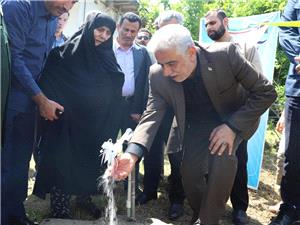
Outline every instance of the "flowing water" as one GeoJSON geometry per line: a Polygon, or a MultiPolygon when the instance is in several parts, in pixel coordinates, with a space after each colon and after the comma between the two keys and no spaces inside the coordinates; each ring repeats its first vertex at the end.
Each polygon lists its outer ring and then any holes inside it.
{"type": "MultiPolygon", "coordinates": [[[[114,193],[113,191],[115,186],[115,181],[109,172],[105,172],[103,176],[100,177],[99,183],[99,187],[103,187],[103,190],[107,197],[108,201],[108,203],[105,212],[105,217],[107,221],[109,224],[107,225],[118,225],[117,215],[116,214],[117,210],[115,202],[114,193]]],[[[114,144],[111,139],[107,141],[102,144],[102,148],[100,151],[100,156],[102,157],[102,161],[101,164],[103,165],[107,165],[107,168],[114,168],[115,164],[116,163],[117,163],[116,157],[119,152],[122,152],[122,147],[124,142],[128,142],[130,139],[133,133],[131,129],[127,129],[120,139],[119,138],[115,144],[114,144]]]]}
{"type": "Polygon", "coordinates": [[[105,210],[105,219],[108,223],[108,225],[118,225],[117,215],[116,214],[117,210],[115,202],[114,193],[113,191],[115,186],[115,182],[112,176],[108,176],[104,174],[101,178],[100,181],[99,186],[103,187],[103,190],[107,197],[108,201],[107,206],[105,210]]]}

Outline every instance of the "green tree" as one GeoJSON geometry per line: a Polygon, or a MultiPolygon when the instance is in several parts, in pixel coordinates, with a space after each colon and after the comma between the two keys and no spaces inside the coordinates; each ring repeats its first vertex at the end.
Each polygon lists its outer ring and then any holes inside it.
{"type": "Polygon", "coordinates": [[[207,1],[201,0],[182,0],[177,3],[172,5],[171,8],[182,13],[185,19],[184,24],[190,31],[194,40],[198,40],[199,30],[199,23],[200,19],[203,14],[204,5],[207,4],[207,1]]]}
{"type": "Polygon", "coordinates": [[[156,3],[152,3],[148,0],[139,0],[139,4],[138,8],[139,16],[141,17],[142,21],[142,26],[148,29],[152,32],[156,31],[152,25],[154,21],[158,16],[160,12],[160,4],[156,3]]]}

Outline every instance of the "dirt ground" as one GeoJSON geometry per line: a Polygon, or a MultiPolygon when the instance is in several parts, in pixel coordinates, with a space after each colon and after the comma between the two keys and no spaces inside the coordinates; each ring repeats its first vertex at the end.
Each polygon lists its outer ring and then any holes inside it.
{"type": "MultiPolygon", "coordinates": [[[[276,151],[278,140],[275,138],[274,140],[270,140],[266,145],[264,156],[262,172],[261,174],[259,188],[255,191],[249,189],[249,207],[247,211],[248,217],[248,224],[252,225],[269,224],[270,220],[274,215],[274,214],[268,211],[268,207],[277,203],[280,199],[280,198],[275,180],[275,159],[276,151]]],[[[168,224],[181,225],[188,225],[192,214],[190,207],[186,201],[185,204],[185,215],[176,221],[171,221],[166,218],[169,205],[166,193],[166,182],[169,168],[166,161],[165,172],[166,175],[161,183],[159,190],[159,196],[157,200],[153,200],[142,206],[136,206],[136,217],[137,221],[143,223],[146,218],[156,218],[168,224]]],[[[29,175],[29,196],[25,204],[28,213],[31,218],[41,222],[49,216],[49,199],[43,200],[31,195],[34,180],[33,176],[34,170],[32,165],[29,175]]],[[[125,204],[126,193],[124,192],[122,184],[118,184],[115,193],[118,210],[117,215],[126,216],[126,208],[125,204]]],[[[230,200],[227,204],[226,211],[220,223],[222,225],[232,224],[231,219],[231,207],[230,200]]],[[[72,202],[72,213],[73,218],[87,220],[92,218],[75,208],[73,200],[72,202]]],[[[97,205],[105,207],[105,202],[104,197],[96,197],[94,200],[97,205]]],[[[90,224],[94,224],[92,220],[90,224]]]]}

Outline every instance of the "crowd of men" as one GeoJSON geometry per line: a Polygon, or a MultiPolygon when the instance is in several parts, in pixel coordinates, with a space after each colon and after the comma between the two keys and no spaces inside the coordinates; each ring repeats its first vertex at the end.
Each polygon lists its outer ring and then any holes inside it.
{"type": "MultiPolygon", "coordinates": [[[[117,166],[111,170],[111,176],[118,180],[124,180],[133,168],[137,168],[137,193],[136,203],[141,205],[158,198],[158,187],[163,171],[164,152],[166,148],[171,167],[171,173],[168,179],[168,193],[170,204],[167,216],[170,220],[176,220],[184,214],[184,201],[186,197],[193,212],[190,224],[217,225],[225,210],[226,201],[230,198],[232,205],[232,222],[236,225],[248,224],[247,211],[249,203],[247,184],[247,141],[257,129],[260,117],[271,105],[277,97],[274,87],[264,75],[256,46],[235,39],[229,32],[229,21],[224,10],[209,10],[205,16],[205,25],[207,33],[214,43],[206,47],[193,40],[188,29],[184,27],[184,17],[179,13],[171,10],[162,13],[155,21],[156,30],[154,34],[144,27],[141,18],[134,13],[128,12],[122,15],[116,26],[117,34],[112,46],[115,58],[124,76],[121,97],[115,112],[118,116],[113,122],[117,131],[125,132],[126,128],[132,128],[134,133],[125,152],[119,156],[117,166]],[[138,163],[144,156],[144,168],[143,191],[139,190],[138,163]]],[[[1,225],[27,225],[38,224],[28,219],[24,206],[27,195],[29,162],[39,136],[37,125],[37,117],[50,121],[56,121],[64,111],[64,106],[46,96],[42,91],[38,82],[50,51],[69,41],[62,31],[69,17],[69,11],[77,1],[71,0],[36,1],[3,1],[1,3],[1,26],[7,33],[1,31],[1,118],[2,137],[1,142],[1,225]]],[[[286,83],[286,99],[284,116],[285,156],[285,165],[281,185],[281,194],[282,202],[277,216],[271,221],[270,225],[296,225],[300,220],[300,141],[299,137],[300,105],[300,28],[292,27],[281,27],[279,40],[291,63],[286,83]]],[[[288,0],[281,20],[288,21],[300,21],[300,3],[296,0],[288,0]]],[[[110,135],[114,139],[118,136],[118,132],[110,135]]],[[[90,204],[89,209],[96,210],[90,204]]],[[[35,163],[39,163],[38,156],[35,163]]]]}

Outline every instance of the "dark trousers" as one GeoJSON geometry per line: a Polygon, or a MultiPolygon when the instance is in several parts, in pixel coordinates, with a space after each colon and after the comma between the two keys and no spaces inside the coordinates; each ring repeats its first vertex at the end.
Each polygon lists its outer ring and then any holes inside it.
{"type": "MultiPolygon", "coordinates": [[[[198,124],[192,123],[187,125],[185,132],[184,143],[184,152],[181,170],[184,189],[190,205],[194,212],[194,214],[197,214],[203,224],[207,225],[218,224],[219,221],[225,210],[226,203],[230,195],[233,183],[235,178],[237,166],[237,159],[235,155],[228,155],[226,151],[220,156],[218,155],[211,155],[208,148],[209,144],[209,136],[216,124],[198,124]]],[[[233,149],[234,154],[241,141],[241,137],[237,136],[234,143],[233,149]]]]}
{"type": "Polygon", "coordinates": [[[132,102],[132,98],[128,98],[128,99],[123,98],[120,102],[120,105],[116,107],[119,113],[119,120],[118,124],[119,128],[122,132],[123,133],[125,132],[127,128],[131,128],[133,131],[137,125],[137,123],[131,119],[131,115],[130,117],[131,112],[132,102]]]}
{"type": "Polygon", "coordinates": [[[33,150],[34,132],[34,123],[35,113],[22,113],[14,110],[8,109],[6,113],[4,147],[1,153],[1,193],[1,208],[2,212],[1,217],[1,224],[6,225],[10,223],[8,221],[10,217],[20,218],[25,217],[25,211],[23,203],[27,197],[28,179],[28,173],[31,156],[33,150]]]}
{"type": "Polygon", "coordinates": [[[247,141],[243,140],[236,151],[236,155],[238,160],[237,169],[237,171],[232,189],[230,197],[231,202],[234,210],[242,210],[246,212],[247,208],[248,208],[249,198],[247,184],[248,180],[247,173],[247,163],[248,159],[247,148],[247,141]]]}
{"type": "Polygon", "coordinates": [[[285,162],[284,171],[281,183],[281,197],[284,204],[294,207],[296,207],[300,217],[300,97],[286,97],[285,110],[285,162]]]}
{"type": "MultiPolygon", "coordinates": [[[[133,131],[137,125],[137,123],[131,119],[130,115],[131,113],[132,102],[132,98],[127,98],[129,99],[124,98],[123,97],[121,101],[120,99],[120,103],[121,104],[117,105],[116,111],[117,110],[119,117],[118,115],[119,120],[117,122],[117,128],[119,129],[115,129],[119,132],[121,129],[121,133],[124,134],[127,128],[131,128],[133,131]]],[[[135,179],[136,177],[135,183],[136,187],[136,191],[139,191],[139,163],[136,163],[135,170],[135,179]]],[[[124,182],[124,189],[127,190],[128,183],[128,179],[127,178],[124,182]]],[[[114,142],[117,138],[118,133],[117,133],[114,138],[113,136],[114,142]]],[[[125,150],[127,149],[122,149],[125,150]]]]}
{"type": "MultiPolygon", "coordinates": [[[[152,144],[150,151],[146,152],[144,158],[144,178],[143,182],[144,186],[144,194],[151,196],[156,195],[160,179],[160,175],[164,164],[164,147],[167,141],[173,119],[173,113],[171,109],[168,109],[152,144]]],[[[182,184],[180,171],[180,167],[182,159],[182,152],[178,152],[176,153],[168,154],[169,159],[171,166],[171,173],[168,179],[168,191],[169,199],[171,204],[175,203],[182,204],[184,200],[185,196],[182,184]]]]}

